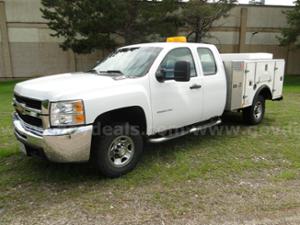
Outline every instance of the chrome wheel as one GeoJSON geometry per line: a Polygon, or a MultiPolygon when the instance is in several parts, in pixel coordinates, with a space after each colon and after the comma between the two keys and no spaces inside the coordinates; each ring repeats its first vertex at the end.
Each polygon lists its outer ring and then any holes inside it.
{"type": "Polygon", "coordinates": [[[110,161],[114,167],[122,167],[126,165],[132,160],[134,153],[135,150],[134,143],[131,137],[127,136],[118,136],[120,137],[116,137],[112,142],[109,148],[108,155],[110,161]]]}
{"type": "Polygon", "coordinates": [[[250,125],[256,125],[261,123],[264,117],[265,111],[265,100],[264,96],[260,95],[259,95],[255,97],[255,98],[252,105],[248,107],[243,109],[243,118],[246,123],[250,125]]]}
{"type": "Polygon", "coordinates": [[[259,100],[254,107],[254,116],[257,120],[260,119],[263,113],[263,105],[259,100]]]}

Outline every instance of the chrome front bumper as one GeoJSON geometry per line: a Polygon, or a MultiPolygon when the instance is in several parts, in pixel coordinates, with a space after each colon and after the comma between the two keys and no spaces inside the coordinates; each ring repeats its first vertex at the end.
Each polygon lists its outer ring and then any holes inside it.
{"type": "Polygon", "coordinates": [[[84,162],[88,161],[90,157],[90,153],[92,136],[93,126],[91,125],[79,127],[59,129],[60,128],[51,129],[51,128],[43,130],[31,126],[22,121],[16,113],[14,113],[13,118],[14,132],[16,137],[19,141],[27,146],[41,150],[50,161],[57,162],[84,162]]]}

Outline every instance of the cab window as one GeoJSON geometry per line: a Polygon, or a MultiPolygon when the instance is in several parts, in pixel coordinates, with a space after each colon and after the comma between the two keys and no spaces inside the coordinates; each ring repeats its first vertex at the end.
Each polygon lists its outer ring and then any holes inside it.
{"type": "Polygon", "coordinates": [[[189,48],[178,48],[170,51],[166,56],[162,62],[159,68],[160,72],[162,70],[164,70],[165,74],[165,79],[174,79],[174,71],[175,63],[178,61],[186,61],[190,63],[191,78],[196,76],[195,66],[194,62],[193,57],[189,48]]]}
{"type": "Polygon", "coordinates": [[[207,48],[198,48],[197,50],[202,67],[204,75],[215,75],[217,72],[217,67],[215,59],[213,54],[211,50],[207,48]]]}

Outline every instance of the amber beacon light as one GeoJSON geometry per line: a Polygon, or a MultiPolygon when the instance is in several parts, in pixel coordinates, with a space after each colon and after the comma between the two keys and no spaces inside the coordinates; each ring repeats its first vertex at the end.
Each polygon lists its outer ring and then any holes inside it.
{"type": "Polygon", "coordinates": [[[175,37],[168,37],[166,41],[169,42],[179,42],[186,43],[187,41],[186,37],[182,36],[177,36],[175,37]]]}

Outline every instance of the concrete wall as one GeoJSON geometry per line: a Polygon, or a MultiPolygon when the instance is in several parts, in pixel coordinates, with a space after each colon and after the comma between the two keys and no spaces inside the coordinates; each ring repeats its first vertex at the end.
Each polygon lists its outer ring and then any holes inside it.
{"type": "MultiPolygon", "coordinates": [[[[50,36],[51,31],[47,27],[46,22],[42,17],[40,10],[41,5],[39,0],[0,0],[0,79],[6,78],[6,79],[38,76],[80,70],[85,70],[94,65],[96,61],[104,56],[104,53],[98,52],[92,54],[75,56],[71,51],[64,52],[59,48],[59,44],[62,40],[50,36]]],[[[264,6],[252,6],[240,5],[231,10],[229,17],[221,19],[215,22],[205,42],[216,44],[221,52],[272,52],[278,58],[285,58],[288,62],[287,72],[290,74],[300,74],[300,65],[297,61],[300,56],[300,51],[290,51],[285,47],[279,47],[277,38],[280,34],[280,28],[285,27],[286,23],[285,15],[281,11],[291,9],[288,7],[264,6]]]]}
{"type": "MultiPolygon", "coordinates": [[[[4,70],[3,55],[3,54],[0,54],[0,77],[4,74],[5,71],[4,70]]],[[[1,38],[1,29],[0,31],[0,50],[1,52],[0,53],[1,53],[3,48],[1,38]]]]}
{"type": "MultiPolygon", "coordinates": [[[[54,38],[50,36],[51,30],[47,27],[46,22],[42,17],[42,15],[40,11],[41,5],[39,0],[5,0],[0,2],[0,10],[2,5],[5,11],[5,19],[2,13],[2,20],[6,27],[6,32],[9,39],[5,42],[1,37],[0,40],[1,47],[0,56],[0,78],[15,78],[30,77],[53,74],[73,71],[78,70],[85,70],[91,67],[98,59],[103,57],[103,53],[99,52],[92,54],[79,56],[75,56],[71,51],[62,51],[59,46],[63,39],[54,38]],[[9,46],[9,54],[5,54],[4,50],[4,42],[9,46]],[[4,63],[3,58],[7,58],[10,63],[4,63]],[[11,70],[12,74],[7,73],[11,70]]],[[[2,33],[3,28],[0,31],[2,33]]]]}
{"type": "Polygon", "coordinates": [[[286,17],[283,12],[291,9],[291,7],[275,6],[250,6],[242,5],[234,8],[230,13],[229,17],[215,22],[210,34],[211,37],[207,37],[204,41],[211,43],[216,44],[221,52],[269,52],[273,53],[275,58],[284,58],[287,62],[286,72],[289,74],[300,74],[300,64],[297,62],[300,57],[300,50],[294,49],[290,49],[287,47],[281,47],[280,48],[278,38],[281,34],[280,32],[282,28],[287,26],[286,17]]]}

